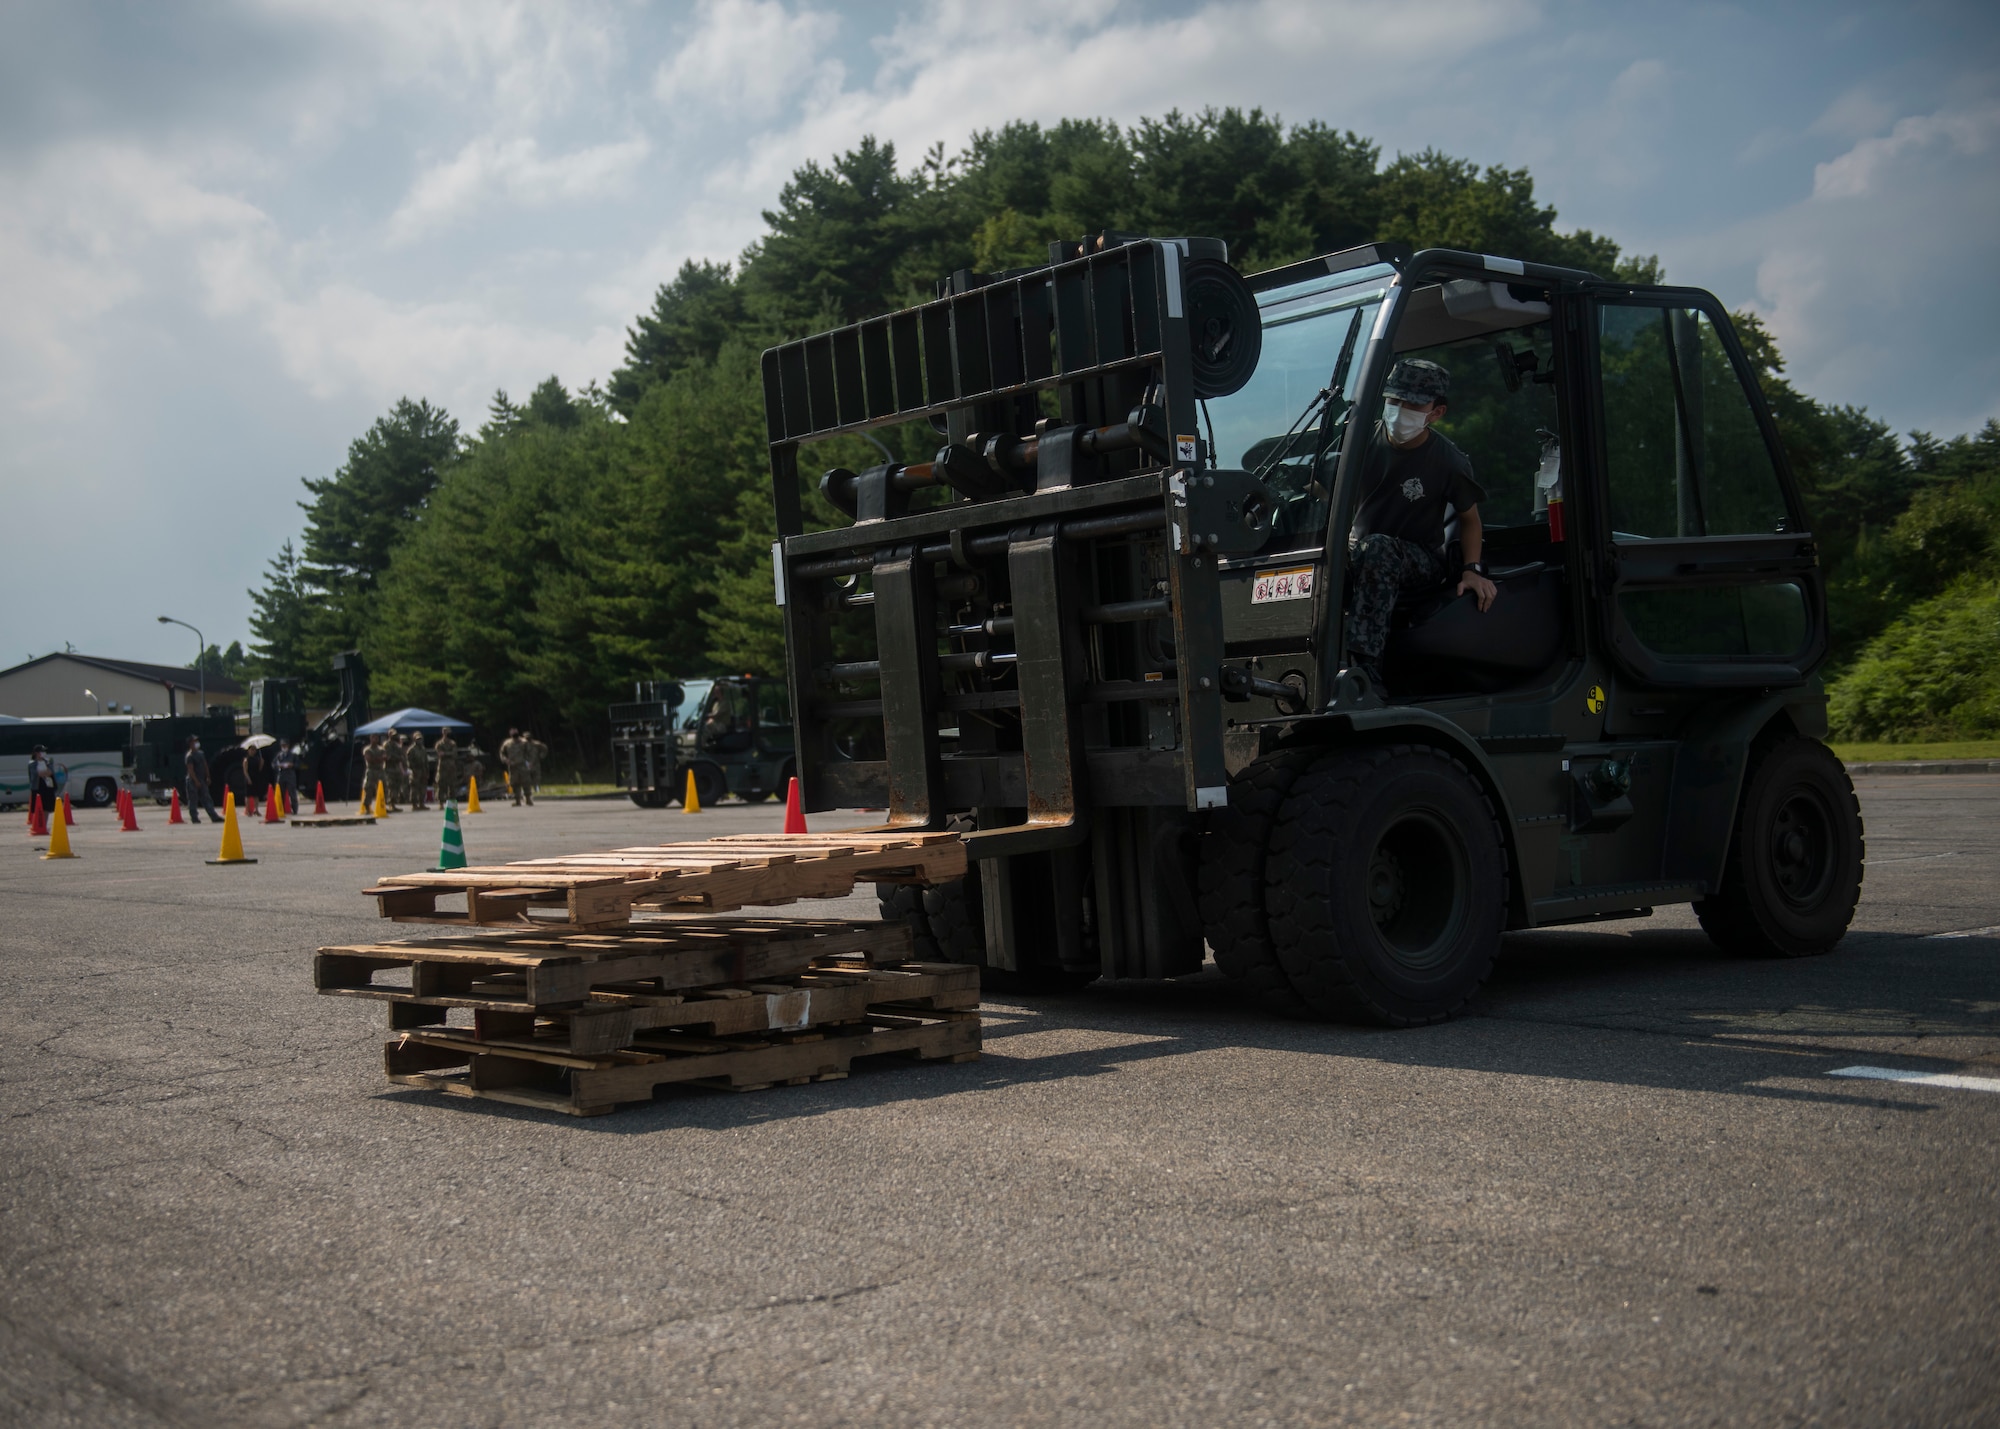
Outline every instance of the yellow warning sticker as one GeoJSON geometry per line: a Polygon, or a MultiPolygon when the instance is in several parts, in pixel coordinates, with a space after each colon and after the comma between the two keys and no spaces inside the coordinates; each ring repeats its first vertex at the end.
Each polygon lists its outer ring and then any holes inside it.
{"type": "Polygon", "coordinates": [[[1592,685],[1586,697],[1586,711],[1593,715],[1602,713],[1606,704],[1606,695],[1602,685],[1592,685]]]}

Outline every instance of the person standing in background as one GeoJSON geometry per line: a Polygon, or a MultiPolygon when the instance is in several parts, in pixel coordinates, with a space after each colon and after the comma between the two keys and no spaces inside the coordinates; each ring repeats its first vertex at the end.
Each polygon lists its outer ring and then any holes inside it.
{"type": "Polygon", "coordinates": [[[362,795],[363,812],[371,810],[377,797],[382,796],[386,805],[385,779],[387,764],[387,752],[383,745],[383,735],[370,735],[367,743],[363,748],[364,775],[362,795]]]}
{"type": "Polygon", "coordinates": [[[430,751],[424,742],[421,732],[412,733],[408,754],[413,810],[422,811],[426,809],[431,762],[430,751]]]}
{"type": "Polygon", "coordinates": [[[45,746],[36,745],[31,752],[28,768],[28,781],[31,804],[38,803],[44,815],[57,811],[58,788],[55,762],[48,754],[45,746]]]}
{"type": "Polygon", "coordinates": [[[458,772],[458,747],[447,728],[441,732],[432,751],[435,762],[435,782],[440,802],[455,802],[457,798],[458,772]]]}
{"type": "Polygon", "coordinates": [[[273,762],[277,781],[284,804],[284,812],[288,815],[298,813],[297,772],[300,752],[298,746],[281,744],[276,748],[273,762]]]}
{"type": "Polygon", "coordinates": [[[197,736],[187,737],[184,759],[184,800],[189,821],[196,824],[200,823],[199,810],[205,806],[212,822],[221,823],[221,817],[216,808],[210,788],[210,767],[197,736]]]}

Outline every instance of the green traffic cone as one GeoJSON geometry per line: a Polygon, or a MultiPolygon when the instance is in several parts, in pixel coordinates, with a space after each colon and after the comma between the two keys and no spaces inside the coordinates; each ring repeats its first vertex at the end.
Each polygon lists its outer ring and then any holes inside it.
{"type": "Polygon", "coordinates": [[[445,871],[466,868],[467,864],[462,835],[455,803],[447,802],[444,808],[444,819],[439,864],[433,871],[445,871]]]}

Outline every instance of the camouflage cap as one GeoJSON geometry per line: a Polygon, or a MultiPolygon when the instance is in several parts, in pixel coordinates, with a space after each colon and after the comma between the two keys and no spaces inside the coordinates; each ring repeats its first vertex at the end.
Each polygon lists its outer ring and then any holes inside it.
{"type": "Polygon", "coordinates": [[[1404,359],[1397,362],[1385,384],[1384,395],[1413,403],[1443,402],[1447,399],[1450,385],[1450,374],[1445,368],[1433,362],[1419,359],[1404,359]]]}

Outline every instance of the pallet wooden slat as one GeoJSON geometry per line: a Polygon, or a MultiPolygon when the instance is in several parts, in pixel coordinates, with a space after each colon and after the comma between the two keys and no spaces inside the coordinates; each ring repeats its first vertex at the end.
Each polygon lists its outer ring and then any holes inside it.
{"type": "Polygon", "coordinates": [[[399,921],[484,926],[542,925],[601,929],[625,924],[639,907],[703,908],[715,911],[847,895],[859,881],[936,883],[965,875],[964,841],[954,833],[863,830],[821,835],[726,837],[707,841],[632,848],[460,870],[394,875],[369,890],[382,916],[399,921]],[[438,908],[438,896],[464,896],[465,910],[438,908]]]}
{"type": "Polygon", "coordinates": [[[384,1045],[385,1069],[392,1082],[463,1097],[484,1098],[583,1116],[607,1113],[621,1103],[649,1100],[661,1086],[687,1084],[742,1090],[846,1076],[856,1059],[901,1053],[922,1060],[972,1061],[980,1052],[980,1026],[977,1011],[940,1011],[868,1018],[867,1022],[793,1040],[750,1040],[657,1051],[630,1048],[596,1058],[487,1048],[451,1031],[416,1030],[384,1045]]]}

